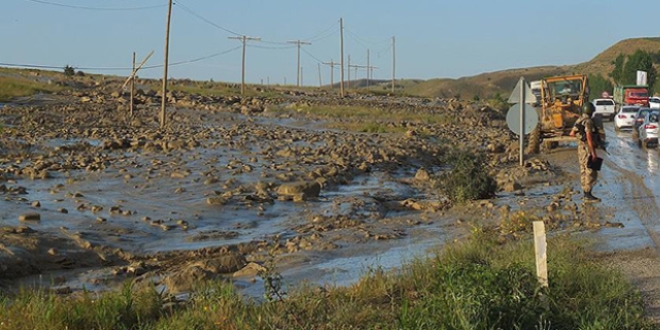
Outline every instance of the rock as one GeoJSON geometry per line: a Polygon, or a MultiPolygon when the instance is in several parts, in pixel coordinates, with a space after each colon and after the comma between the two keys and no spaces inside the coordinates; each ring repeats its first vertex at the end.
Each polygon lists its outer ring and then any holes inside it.
{"type": "Polygon", "coordinates": [[[165,278],[162,283],[166,286],[170,294],[175,294],[191,290],[196,283],[202,282],[212,278],[212,274],[208,271],[197,265],[191,265],[165,278]]]}
{"type": "Polygon", "coordinates": [[[244,267],[233,274],[233,277],[254,277],[267,270],[265,267],[259,264],[254,262],[250,262],[244,267]]]}
{"type": "Polygon", "coordinates": [[[35,201],[30,204],[34,207],[40,207],[41,205],[39,201],[35,201]]]}
{"type": "Polygon", "coordinates": [[[503,191],[508,192],[513,192],[522,189],[522,186],[518,183],[514,181],[508,181],[501,187],[503,191]]]}
{"type": "Polygon", "coordinates": [[[19,216],[19,221],[40,221],[41,219],[40,214],[38,213],[27,213],[19,216]]]}
{"type": "Polygon", "coordinates": [[[306,200],[310,198],[314,198],[319,196],[321,188],[321,186],[318,182],[314,181],[309,182],[302,181],[298,182],[287,183],[283,184],[277,188],[276,193],[281,196],[288,197],[299,200],[306,200]]]}
{"type": "Polygon", "coordinates": [[[430,180],[430,176],[428,172],[425,168],[421,168],[416,172],[415,176],[415,180],[419,181],[423,181],[425,182],[429,180],[430,180]]]}
{"type": "Polygon", "coordinates": [[[244,256],[237,254],[230,254],[215,258],[206,260],[196,263],[196,265],[200,267],[209,272],[216,274],[226,274],[235,272],[245,267],[246,263],[244,256]]]}

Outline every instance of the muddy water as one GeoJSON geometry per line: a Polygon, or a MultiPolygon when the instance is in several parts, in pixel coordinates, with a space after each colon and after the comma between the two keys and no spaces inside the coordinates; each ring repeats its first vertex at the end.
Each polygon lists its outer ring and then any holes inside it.
{"type": "MultiPolygon", "coordinates": [[[[319,198],[300,203],[276,200],[272,203],[261,203],[250,200],[248,194],[240,194],[224,205],[208,205],[207,198],[244,186],[252,187],[262,180],[271,181],[273,173],[269,168],[277,159],[267,161],[261,160],[262,145],[239,147],[220,142],[216,145],[197,148],[193,151],[182,149],[167,153],[139,154],[128,151],[112,153],[106,170],[100,171],[73,170],[68,172],[51,172],[53,178],[46,180],[22,179],[8,182],[9,186],[27,187],[28,194],[0,199],[0,225],[16,226],[27,225],[41,233],[79,235],[96,246],[117,248],[138,254],[192,250],[277,238],[282,241],[299,235],[294,228],[309,221],[310,214],[330,217],[379,217],[374,195],[396,202],[411,198],[422,200],[433,198],[402,182],[414,176],[416,167],[393,171],[371,171],[354,177],[348,182],[323,189],[319,198]],[[41,221],[21,223],[18,215],[36,211],[41,214],[41,221]],[[209,172],[219,179],[216,183],[205,184],[209,172]],[[243,165],[250,165],[250,171],[239,171],[243,165]],[[38,201],[41,206],[31,206],[38,201]]],[[[355,282],[366,269],[396,267],[415,257],[426,255],[429,248],[460,236],[464,232],[452,225],[454,218],[431,215],[422,225],[410,225],[400,238],[376,242],[368,239],[360,241],[342,241],[333,251],[303,251],[282,260],[287,267],[280,269],[287,281],[297,282],[310,279],[319,283],[343,285],[355,282]]],[[[25,278],[23,283],[41,283],[48,286],[54,277],[66,277],[66,285],[72,288],[103,289],[109,287],[94,279],[112,278],[111,267],[105,268],[81,268],[51,272],[25,278]]],[[[82,139],[41,139],[40,146],[53,148],[78,144],[82,139]]],[[[239,285],[247,294],[258,296],[263,288],[258,282],[238,281],[239,285]]],[[[392,211],[386,218],[404,218],[414,223],[420,218],[420,212],[392,211]]],[[[291,170],[302,174],[315,166],[293,166],[291,170]]],[[[318,142],[294,141],[298,145],[317,147],[318,142]]],[[[265,125],[279,125],[280,120],[263,120],[265,125]]],[[[90,146],[99,146],[101,141],[84,139],[90,146]]],[[[301,128],[301,123],[286,123],[301,128]]]]}
{"type": "Polygon", "coordinates": [[[647,150],[639,147],[629,131],[616,132],[610,122],[605,124],[608,143],[608,154],[602,155],[605,160],[604,167],[599,175],[599,183],[593,192],[604,200],[600,205],[593,206],[604,209],[602,213],[606,220],[623,223],[624,228],[603,228],[598,234],[603,243],[603,250],[628,250],[649,247],[657,249],[660,242],[658,238],[660,231],[660,215],[658,205],[658,198],[660,194],[660,157],[657,149],[653,148],[647,150]]]}

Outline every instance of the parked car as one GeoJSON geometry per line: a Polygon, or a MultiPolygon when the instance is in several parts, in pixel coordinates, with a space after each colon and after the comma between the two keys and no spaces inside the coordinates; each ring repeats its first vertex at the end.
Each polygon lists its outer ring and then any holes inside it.
{"type": "Polygon", "coordinates": [[[638,132],[638,146],[646,148],[651,145],[657,147],[658,143],[659,123],[660,111],[654,109],[646,114],[642,123],[639,127],[638,132]]]}
{"type": "Polygon", "coordinates": [[[619,130],[623,128],[633,128],[634,118],[638,111],[640,107],[638,106],[622,106],[616,116],[614,122],[615,130],[619,130]]]}
{"type": "Polygon", "coordinates": [[[633,130],[632,134],[634,140],[639,138],[639,130],[638,130],[640,126],[644,121],[644,119],[649,112],[651,112],[651,109],[647,107],[640,107],[636,114],[634,118],[633,126],[632,130],[633,130]]]}
{"type": "Polygon", "coordinates": [[[600,114],[603,118],[607,118],[611,121],[613,121],[616,114],[615,104],[614,100],[606,98],[600,99],[594,99],[593,102],[595,106],[595,114],[600,114]]]}
{"type": "Polygon", "coordinates": [[[660,97],[650,97],[649,100],[649,107],[653,109],[660,109],[660,97]]]}

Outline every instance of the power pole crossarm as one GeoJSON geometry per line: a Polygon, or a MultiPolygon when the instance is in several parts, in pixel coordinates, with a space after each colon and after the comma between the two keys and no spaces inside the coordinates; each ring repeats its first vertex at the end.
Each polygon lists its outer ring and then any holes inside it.
{"type": "Polygon", "coordinates": [[[300,51],[301,45],[312,45],[310,44],[312,43],[299,40],[295,40],[291,41],[287,41],[287,43],[292,43],[297,45],[297,86],[299,87],[301,84],[301,76],[300,55],[300,51]]]}
{"type": "Polygon", "coordinates": [[[245,65],[246,49],[246,45],[247,41],[259,41],[262,39],[259,37],[237,36],[233,37],[229,37],[227,38],[232,39],[241,40],[243,44],[242,55],[242,74],[241,91],[241,95],[244,95],[245,89],[245,65]]]}

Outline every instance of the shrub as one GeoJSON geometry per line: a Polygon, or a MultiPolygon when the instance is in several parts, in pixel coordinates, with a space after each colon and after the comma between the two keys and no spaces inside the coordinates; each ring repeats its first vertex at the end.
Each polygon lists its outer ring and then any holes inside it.
{"type": "Polygon", "coordinates": [[[65,76],[70,77],[74,76],[75,72],[75,70],[72,66],[66,65],[64,68],[64,72],[65,76]]]}
{"type": "Polygon", "coordinates": [[[467,151],[453,151],[446,159],[452,169],[443,176],[445,188],[445,191],[453,201],[462,202],[469,200],[483,199],[492,197],[496,191],[497,187],[496,181],[489,175],[485,163],[484,157],[467,151]]]}

